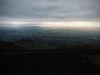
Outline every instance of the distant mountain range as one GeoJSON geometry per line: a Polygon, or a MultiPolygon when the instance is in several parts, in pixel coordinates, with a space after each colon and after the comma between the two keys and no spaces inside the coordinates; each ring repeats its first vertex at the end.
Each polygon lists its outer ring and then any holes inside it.
{"type": "Polygon", "coordinates": [[[12,42],[2,42],[1,40],[0,45],[0,50],[53,50],[51,49],[57,50],[61,49],[66,50],[73,49],[71,50],[76,49],[74,50],[78,49],[76,50],[80,49],[78,50],[85,49],[100,49],[100,44],[84,44],[72,45],[60,48],[58,48],[54,46],[49,45],[42,43],[34,41],[28,40],[18,40],[20,41],[12,42]]]}

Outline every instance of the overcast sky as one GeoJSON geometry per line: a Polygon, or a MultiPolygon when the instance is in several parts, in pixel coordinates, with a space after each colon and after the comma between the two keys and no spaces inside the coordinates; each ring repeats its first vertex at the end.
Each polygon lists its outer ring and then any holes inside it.
{"type": "Polygon", "coordinates": [[[35,21],[33,22],[38,21],[38,22],[42,21],[44,22],[47,21],[45,22],[52,21],[50,22],[55,21],[100,21],[100,0],[0,0],[0,21],[10,21],[8,20],[13,21],[35,21]]]}

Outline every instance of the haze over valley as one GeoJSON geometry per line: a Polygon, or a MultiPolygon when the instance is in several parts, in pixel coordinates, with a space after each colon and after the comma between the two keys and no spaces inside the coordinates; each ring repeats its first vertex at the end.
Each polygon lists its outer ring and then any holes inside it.
{"type": "Polygon", "coordinates": [[[34,25],[32,27],[32,23],[31,25],[27,25],[26,27],[25,24],[23,28],[23,26],[11,27],[1,26],[0,29],[0,41],[10,42],[14,42],[20,40],[31,40],[44,43],[49,45],[58,46],[56,47],[61,47],[69,45],[78,44],[88,44],[93,43],[95,44],[100,43],[100,27],[97,27],[83,26],[76,27],[70,26],[71,27],[67,26],[51,26],[47,27],[49,26],[36,25],[38,26],[34,25]]]}

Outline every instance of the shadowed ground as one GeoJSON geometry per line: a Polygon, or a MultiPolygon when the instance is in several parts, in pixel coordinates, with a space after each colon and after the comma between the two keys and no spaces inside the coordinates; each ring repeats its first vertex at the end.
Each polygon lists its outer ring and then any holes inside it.
{"type": "Polygon", "coordinates": [[[0,75],[6,75],[4,74],[10,75],[8,74],[13,75],[20,75],[18,74],[27,75],[66,75],[64,74],[71,75],[99,75],[100,69],[100,51],[98,50],[92,50],[86,49],[88,50],[84,49],[76,50],[71,49],[73,50],[63,49],[60,49],[56,50],[45,50],[39,51],[41,50],[29,51],[30,50],[26,51],[2,51],[0,52],[1,60],[1,64],[2,62],[1,67],[2,65],[1,70],[2,68],[1,72],[2,74],[0,75]]]}

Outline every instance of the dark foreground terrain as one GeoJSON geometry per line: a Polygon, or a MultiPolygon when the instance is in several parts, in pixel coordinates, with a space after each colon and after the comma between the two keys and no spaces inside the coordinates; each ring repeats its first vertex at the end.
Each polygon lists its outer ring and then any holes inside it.
{"type": "Polygon", "coordinates": [[[81,49],[77,50],[73,49],[72,50],[64,49],[60,49],[56,50],[33,50],[35,51],[28,50],[16,51],[10,50],[1,51],[0,54],[1,60],[0,58],[1,65],[0,63],[1,67],[0,68],[1,68],[0,73],[1,73],[0,75],[20,75],[18,74],[23,75],[99,75],[100,71],[100,50],[98,49],[99,50],[89,49],[81,49]]]}

